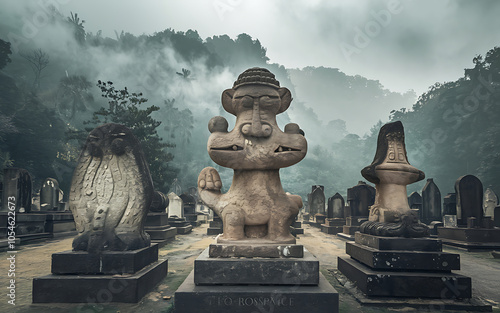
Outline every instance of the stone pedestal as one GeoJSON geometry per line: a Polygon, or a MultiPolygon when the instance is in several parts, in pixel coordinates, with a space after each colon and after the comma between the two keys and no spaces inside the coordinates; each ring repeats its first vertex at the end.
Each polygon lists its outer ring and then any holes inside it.
{"type": "Polygon", "coordinates": [[[354,238],[355,233],[359,230],[361,224],[366,221],[368,220],[368,216],[348,216],[346,219],[346,225],[343,226],[343,228],[342,232],[337,234],[339,237],[350,240],[353,240],[354,238]]]}
{"type": "Polygon", "coordinates": [[[466,249],[469,251],[487,251],[500,249],[500,229],[496,228],[489,229],[485,228],[474,228],[452,227],[438,227],[438,236],[443,242],[445,244],[466,249]]]}
{"type": "Polygon", "coordinates": [[[330,219],[326,219],[325,223],[321,225],[321,231],[328,234],[337,234],[343,232],[343,228],[346,222],[347,221],[343,218],[328,218],[330,219]]]}
{"type": "Polygon", "coordinates": [[[191,214],[185,214],[185,217],[186,221],[190,223],[193,227],[197,227],[201,225],[201,221],[198,221],[198,215],[195,213],[191,214]]]}
{"type": "Polygon", "coordinates": [[[460,270],[460,254],[442,252],[442,243],[439,239],[422,238],[380,237],[356,232],[355,241],[346,243],[346,252],[352,258],[338,257],[338,269],[362,291],[366,296],[373,297],[433,298],[440,299],[467,299],[472,297],[471,278],[453,273],[452,270],[460,270]]]}
{"type": "Polygon", "coordinates": [[[290,230],[291,234],[295,236],[300,234],[304,234],[304,229],[302,227],[302,223],[298,221],[294,221],[290,227],[290,230]]]}
{"type": "Polygon", "coordinates": [[[174,239],[177,232],[177,228],[169,225],[168,214],[164,212],[149,212],[146,218],[145,225],[145,231],[150,235],[152,243],[157,243],[160,247],[164,246],[169,240],[174,239]]]}
{"type": "Polygon", "coordinates": [[[218,215],[214,215],[213,222],[212,220],[209,224],[209,228],[207,230],[207,235],[211,236],[221,234],[223,233],[223,225],[222,220],[218,215]]]}
{"type": "Polygon", "coordinates": [[[322,214],[316,214],[314,217],[314,222],[312,222],[312,221],[308,224],[314,227],[321,228],[321,225],[325,223],[326,217],[326,215],[322,214]]]}
{"type": "Polygon", "coordinates": [[[33,286],[32,299],[33,303],[104,303],[113,302],[136,303],[156,286],[167,274],[167,260],[158,259],[158,245],[154,244],[149,247],[130,251],[105,251],[99,255],[81,251],[70,251],[52,254],[52,274],[33,279],[33,286]]]}
{"type": "Polygon", "coordinates": [[[317,313],[338,312],[339,302],[338,293],[327,281],[319,271],[319,261],[307,251],[303,251],[304,258],[248,258],[244,259],[232,257],[228,258],[210,258],[208,248],[195,260],[194,269],[175,293],[175,307],[176,313],[214,313],[235,312],[242,313],[265,312],[284,313],[313,312],[317,313]]]}
{"type": "Polygon", "coordinates": [[[169,217],[168,220],[169,226],[176,227],[177,231],[177,234],[184,235],[182,234],[187,234],[191,232],[193,227],[185,218],[181,218],[173,216],[169,217]]]}
{"type": "Polygon", "coordinates": [[[77,234],[74,220],[72,212],[42,212],[40,213],[46,213],[45,232],[50,233],[55,237],[73,236],[77,234]]]}
{"type": "Polygon", "coordinates": [[[22,244],[30,241],[44,239],[52,238],[52,233],[46,231],[45,228],[47,218],[47,214],[33,213],[16,213],[16,238],[20,239],[22,244]]]}

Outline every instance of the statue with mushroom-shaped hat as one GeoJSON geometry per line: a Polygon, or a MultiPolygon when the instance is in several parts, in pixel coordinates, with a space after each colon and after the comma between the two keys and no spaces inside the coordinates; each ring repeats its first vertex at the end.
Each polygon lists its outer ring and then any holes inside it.
{"type": "Polygon", "coordinates": [[[403,124],[398,121],[383,126],[380,130],[377,142],[377,150],[372,164],[364,168],[361,173],[366,179],[376,185],[376,193],[375,202],[370,209],[369,220],[361,225],[360,232],[374,235],[385,236],[424,237],[429,235],[429,228],[418,221],[418,213],[410,208],[408,203],[406,185],[425,179],[425,174],[409,164],[405,146],[403,124]]]}

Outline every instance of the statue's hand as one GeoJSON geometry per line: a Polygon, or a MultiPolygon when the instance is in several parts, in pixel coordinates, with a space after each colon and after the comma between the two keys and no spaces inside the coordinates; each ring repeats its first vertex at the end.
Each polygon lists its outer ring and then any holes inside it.
{"type": "Polygon", "coordinates": [[[222,187],[222,183],[219,174],[215,168],[211,167],[205,167],[200,173],[198,179],[198,188],[202,190],[207,190],[220,191],[222,187]]]}

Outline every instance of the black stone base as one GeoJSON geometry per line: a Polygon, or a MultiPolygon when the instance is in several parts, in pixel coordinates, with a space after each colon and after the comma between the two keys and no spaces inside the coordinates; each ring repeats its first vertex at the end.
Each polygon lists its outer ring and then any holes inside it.
{"type": "Polygon", "coordinates": [[[443,252],[415,251],[389,250],[380,250],[352,242],[346,242],[346,251],[351,257],[373,269],[380,270],[395,270],[418,271],[442,271],[449,272],[452,270],[460,270],[460,255],[456,254],[443,252]]]}
{"type": "Polygon", "coordinates": [[[158,245],[154,244],[149,247],[141,249],[129,251],[104,251],[101,255],[93,254],[83,251],[68,251],[52,254],[52,274],[115,274],[134,273],[146,266],[158,260],[158,245]]]}
{"type": "Polygon", "coordinates": [[[167,260],[160,260],[131,275],[50,275],[33,279],[33,286],[32,299],[33,303],[107,303],[112,302],[133,303],[137,303],[161,281],[166,277],[168,266],[167,260]]]}
{"type": "Polygon", "coordinates": [[[342,232],[343,233],[337,233],[337,236],[341,239],[347,240],[350,241],[354,240],[355,236],[354,235],[346,234],[342,232]]]}
{"type": "Polygon", "coordinates": [[[180,227],[176,227],[177,229],[177,234],[181,235],[188,234],[192,231],[193,227],[192,225],[188,224],[188,225],[180,227]]]}
{"type": "Polygon", "coordinates": [[[332,234],[337,234],[342,232],[343,230],[343,226],[329,226],[325,224],[324,224],[322,225],[321,226],[321,230],[323,233],[332,234]]]}
{"type": "Polygon", "coordinates": [[[445,244],[455,246],[466,249],[469,251],[485,251],[499,249],[500,247],[500,229],[473,228],[445,227],[438,227],[438,236],[445,244]]]}
{"type": "Polygon", "coordinates": [[[374,270],[360,263],[353,259],[345,257],[338,257],[338,269],[363,292],[366,296],[395,297],[430,298],[448,299],[463,298],[471,298],[472,294],[471,281],[470,277],[466,277],[458,274],[450,273],[428,272],[405,272],[374,270]]]}
{"type": "Polygon", "coordinates": [[[343,234],[354,236],[357,231],[359,231],[360,226],[354,226],[344,225],[343,228],[342,233],[345,233],[343,234]]]}
{"type": "Polygon", "coordinates": [[[291,227],[296,228],[301,228],[302,224],[301,226],[302,223],[299,221],[294,221],[291,226],[291,227]]]}
{"type": "Polygon", "coordinates": [[[202,221],[198,220],[194,221],[190,221],[190,224],[194,227],[199,227],[202,223],[202,221]]]}
{"type": "Polygon", "coordinates": [[[306,223],[313,227],[320,228],[321,228],[321,224],[323,223],[318,222],[314,222],[310,221],[312,222],[306,223]]]}
{"type": "Polygon", "coordinates": [[[209,256],[212,258],[247,257],[250,258],[256,257],[265,258],[302,258],[304,254],[304,249],[302,245],[292,244],[263,244],[256,242],[257,243],[248,242],[250,243],[238,244],[211,244],[208,249],[209,256]]]}
{"type": "Polygon", "coordinates": [[[43,212],[47,214],[46,215],[45,232],[56,234],[58,233],[62,233],[76,231],[76,228],[73,216],[71,212],[43,212]]]}
{"type": "Polygon", "coordinates": [[[32,213],[16,213],[16,236],[19,237],[19,235],[26,235],[46,233],[45,228],[46,219],[47,215],[46,214],[32,213]]]}
{"type": "Polygon", "coordinates": [[[150,235],[152,241],[153,240],[159,241],[164,240],[173,239],[177,233],[177,228],[175,227],[168,226],[164,227],[145,227],[145,231],[150,235]]]}
{"type": "Polygon", "coordinates": [[[207,235],[212,236],[216,235],[221,234],[223,233],[223,229],[221,228],[214,227],[211,227],[207,228],[207,235]]]}
{"type": "Polygon", "coordinates": [[[168,214],[164,212],[149,212],[147,215],[145,223],[145,227],[153,226],[154,227],[160,226],[164,226],[169,224],[168,214]]]}
{"type": "Polygon", "coordinates": [[[434,251],[438,252],[442,251],[442,244],[441,240],[434,239],[430,238],[415,238],[393,237],[384,237],[365,234],[358,232],[355,235],[355,239],[356,243],[380,250],[393,250],[416,251],[434,251]]]}
{"type": "Polygon", "coordinates": [[[304,229],[302,228],[295,228],[291,226],[290,229],[290,233],[294,236],[296,236],[300,234],[304,234],[304,229]]]}
{"type": "Polygon", "coordinates": [[[50,239],[54,237],[52,233],[43,232],[41,233],[36,233],[17,235],[16,233],[16,238],[20,239],[20,243],[23,244],[21,245],[33,242],[44,241],[48,239],[50,239]]]}
{"type": "Polygon", "coordinates": [[[442,238],[441,238],[444,244],[462,249],[464,249],[469,252],[475,252],[473,251],[480,252],[485,251],[500,250],[500,242],[492,243],[481,243],[467,242],[461,241],[442,238]]]}
{"type": "Polygon", "coordinates": [[[329,284],[322,274],[319,274],[319,286],[300,286],[296,285],[288,286],[224,286],[195,286],[194,281],[194,270],[176,291],[175,296],[175,313],[236,313],[270,312],[277,313],[301,313],[305,312],[324,313],[334,313],[339,312],[339,299],[337,291],[329,284]]]}
{"type": "Polygon", "coordinates": [[[389,308],[393,308],[394,311],[401,309],[407,312],[409,307],[417,310],[417,312],[425,312],[430,311],[434,312],[448,310],[459,311],[492,312],[492,306],[481,299],[477,298],[465,299],[440,299],[418,298],[409,298],[377,297],[369,297],[363,294],[361,291],[351,284],[346,284],[347,279],[339,271],[335,275],[337,279],[345,288],[361,305],[373,307],[374,312],[377,307],[385,311],[389,308]]]}
{"type": "Polygon", "coordinates": [[[319,281],[319,261],[310,253],[305,250],[303,258],[250,258],[246,259],[236,258],[209,258],[209,247],[194,261],[194,281],[196,285],[219,285],[223,284],[244,285],[298,285],[317,285],[319,281]]]}

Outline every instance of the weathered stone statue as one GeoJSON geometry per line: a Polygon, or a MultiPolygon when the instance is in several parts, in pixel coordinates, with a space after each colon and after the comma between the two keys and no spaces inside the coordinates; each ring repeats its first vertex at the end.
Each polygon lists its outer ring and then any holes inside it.
{"type": "Polygon", "coordinates": [[[364,168],[361,173],[366,179],[376,185],[376,193],[375,202],[370,209],[369,221],[362,224],[360,228],[360,232],[382,236],[422,237],[429,235],[429,227],[419,222],[418,213],[409,207],[406,188],[407,185],[421,180],[425,177],[424,173],[408,163],[404,139],[404,129],[401,122],[397,121],[383,126],[380,130],[377,143],[377,150],[372,164],[364,168]]]}
{"type": "Polygon", "coordinates": [[[147,164],[139,142],[129,129],[122,125],[116,124],[106,124],[96,128],[90,132],[73,175],[70,193],[69,206],[74,216],[76,228],[79,233],[73,242],[73,250],[83,250],[95,253],[104,250],[118,251],[140,249],[150,245],[150,238],[144,231],[144,221],[151,203],[153,192],[153,185],[147,164]]]}
{"type": "Polygon", "coordinates": [[[302,205],[301,197],[285,193],[281,184],[279,173],[280,168],[287,167],[297,163],[305,157],[307,150],[307,144],[304,134],[297,124],[291,123],[285,126],[284,132],[277,126],[276,115],[287,110],[292,100],[290,91],[280,86],[274,75],[265,68],[252,68],[243,72],[234,84],[233,88],[225,90],[222,94],[222,105],[226,111],[236,116],[235,128],[228,133],[228,123],[223,117],[217,116],[212,118],[209,123],[210,135],[207,146],[208,152],[213,161],[222,166],[234,169],[234,176],[229,192],[221,194],[222,183],[218,172],[212,167],[203,168],[198,179],[198,188],[200,197],[223,221],[223,233],[218,239],[218,243],[240,242],[245,241],[265,243],[295,243],[295,239],[290,233],[290,226],[302,205]]]}

